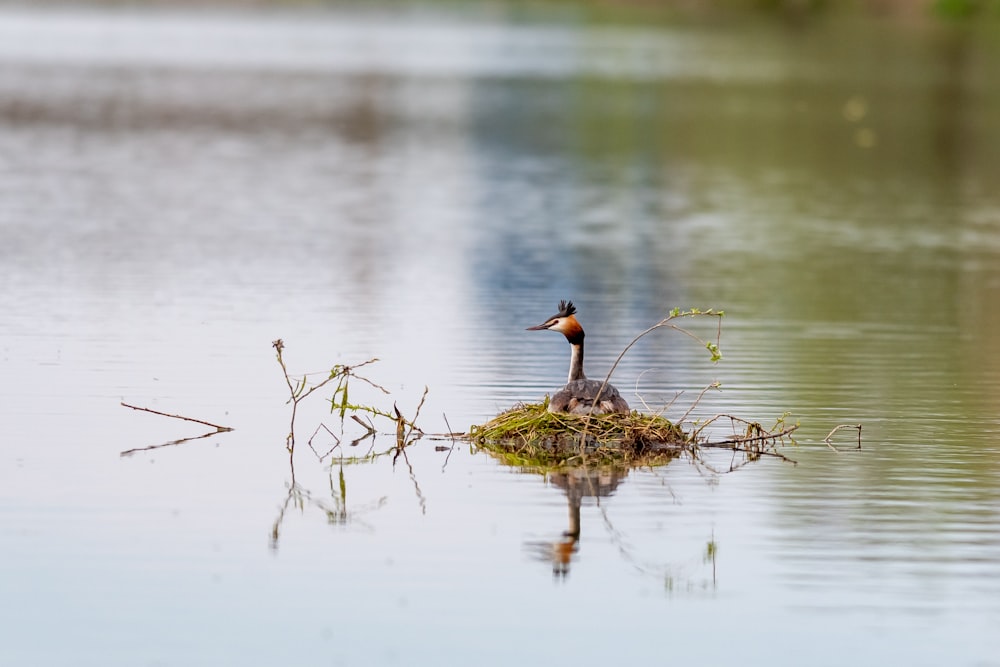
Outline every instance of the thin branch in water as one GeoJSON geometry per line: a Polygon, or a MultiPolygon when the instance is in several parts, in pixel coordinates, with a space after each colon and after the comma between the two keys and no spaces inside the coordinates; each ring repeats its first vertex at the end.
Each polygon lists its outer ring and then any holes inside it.
{"type": "MultiPolygon", "coordinates": [[[[365,377],[350,372],[350,376],[362,381],[379,390],[386,395],[390,395],[389,390],[365,377]]],[[[358,365],[357,365],[347,370],[353,370],[360,366],[376,361],[378,359],[373,359],[358,365]]]]}
{"type": "Polygon", "coordinates": [[[674,395],[672,399],[665,404],[658,410],[654,414],[658,415],[662,415],[664,413],[677,401],[680,396],[684,394],[684,390],[677,390],[674,395]]]}
{"type": "Polygon", "coordinates": [[[372,447],[374,447],[375,437],[377,435],[377,431],[369,418],[368,424],[363,421],[356,415],[351,415],[352,420],[353,420],[367,430],[365,433],[351,441],[348,445],[350,447],[355,447],[358,445],[364,440],[370,437],[372,438],[372,447]]]}
{"type": "Polygon", "coordinates": [[[639,384],[644,374],[654,369],[649,368],[642,371],[637,378],[634,387],[634,396],[640,401],[647,412],[656,416],[661,416],[671,407],[684,392],[681,390],[675,391],[674,396],[667,402],[657,409],[650,406],[643,395],[639,391],[639,384]]]}
{"type": "Polygon", "coordinates": [[[422,435],[423,431],[415,425],[418,419],[422,408],[424,404],[429,391],[428,387],[425,384],[425,389],[419,402],[413,420],[408,423],[409,429],[407,433],[407,441],[415,430],[422,435]]]}
{"type": "Polygon", "coordinates": [[[452,444],[448,451],[446,458],[442,466],[442,472],[444,472],[450,458],[451,454],[454,449],[456,445],[455,436],[445,413],[441,413],[445,422],[447,428],[451,437],[452,444]]]}
{"type": "Polygon", "coordinates": [[[308,445],[320,462],[321,462],[341,445],[341,440],[326,425],[321,422],[317,427],[312,435],[307,442],[308,445]],[[320,455],[313,445],[313,441],[320,429],[324,430],[333,438],[335,442],[325,454],[320,455]]]}
{"type": "Polygon", "coordinates": [[[351,446],[356,446],[360,441],[369,436],[376,434],[376,429],[369,419],[369,423],[366,423],[360,419],[357,415],[351,415],[352,420],[353,420],[368,431],[362,436],[351,442],[351,446]]]}
{"type": "Polygon", "coordinates": [[[619,354],[607,374],[601,389],[602,392],[610,380],[611,376],[629,350],[641,339],[653,331],[662,328],[669,328],[679,332],[691,338],[704,345],[711,352],[713,363],[721,359],[719,348],[721,338],[721,319],[724,314],[724,311],[715,311],[710,309],[706,311],[694,310],[682,312],[675,308],[668,316],[645,330],[633,338],[619,354]],[[698,316],[710,316],[719,318],[716,343],[706,341],[689,331],[672,323],[674,319],[685,317],[695,317],[698,316]]]}
{"type": "Polygon", "coordinates": [[[833,451],[840,453],[840,451],[832,444],[831,439],[833,435],[842,429],[856,429],[858,433],[858,444],[856,449],[862,449],[862,423],[857,424],[841,424],[836,426],[823,440],[833,451]]]}
{"type": "MultiPolygon", "coordinates": [[[[724,315],[723,311],[693,309],[688,311],[682,311],[678,308],[674,308],[668,316],[640,333],[631,340],[619,354],[611,366],[597,394],[598,397],[605,391],[614,372],[626,354],[637,342],[650,333],[661,328],[669,328],[679,332],[703,344],[711,352],[713,364],[722,358],[719,349],[721,338],[721,319],[724,315]],[[716,342],[706,341],[689,331],[672,323],[673,320],[684,317],[697,317],[699,316],[710,316],[719,318],[716,342]]],[[[580,440],[581,455],[585,455],[586,439],[589,429],[589,423],[583,430],[580,440]]],[[[592,416],[599,402],[594,401],[587,416],[592,416]]]]}
{"type": "Polygon", "coordinates": [[[796,431],[800,426],[794,425],[777,432],[765,432],[759,435],[746,437],[735,437],[730,439],[700,443],[699,446],[706,447],[728,448],[734,445],[744,445],[753,443],[773,441],[787,436],[796,431]]]}
{"type": "MultiPolygon", "coordinates": [[[[701,391],[685,413],[681,417],[676,423],[678,426],[682,424],[699,403],[707,392],[712,389],[720,389],[722,384],[716,381],[711,383],[701,390],[701,391]]],[[[692,435],[696,436],[697,432],[692,435]]]]}
{"type": "MultiPolygon", "coordinates": [[[[346,410],[354,407],[347,404],[347,387],[350,377],[356,377],[387,393],[387,389],[353,373],[356,369],[378,361],[376,357],[352,366],[337,365],[332,368],[325,379],[312,386],[308,386],[308,375],[303,375],[299,381],[293,382],[283,358],[284,343],[282,339],[277,339],[271,343],[276,351],[277,360],[282,370],[289,392],[289,401],[292,405],[288,435],[286,439],[286,448],[289,452],[290,457],[294,457],[295,439],[295,426],[298,404],[310,395],[335,380],[338,384],[334,394],[342,393],[342,400],[340,406],[342,420],[346,410]]],[[[357,442],[364,438],[359,438],[357,442]]]]}
{"type": "Polygon", "coordinates": [[[766,429],[757,422],[753,422],[728,414],[718,414],[707,420],[691,435],[692,443],[696,441],[698,435],[709,425],[721,419],[729,419],[734,431],[733,437],[722,440],[697,443],[700,448],[722,448],[744,453],[747,458],[737,466],[731,461],[730,472],[764,456],[771,456],[796,465],[796,461],[776,451],[775,447],[779,441],[783,441],[799,428],[799,425],[785,426],[784,417],[778,419],[774,427],[766,429]],[[745,434],[736,433],[736,423],[746,425],[745,434]]]}
{"type": "Polygon", "coordinates": [[[644,397],[640,394],[639,389],[639,384],[645,374],[650,371],[655,369],[648,368],[639,373],[634,384],[634,394],[643,405],[646,410],[650,412],[653,412],[652,408],[647,404],[644,397]]]}
{"type": "Polygon", "coordinates": [[[393,459],[394,465],[396,459],[406,446],[406,431],[405,427],[406,421],[396,404],[394,403],[393,408],[396,415],[396,446],[397,452],[393,459]]]}
{"type": "Polygon", "coordinates": [[[141,411],[190,422],[196,423],[215,428],[217,433],[222,432],[229,432],[234,430],[233,428],[219,425],[214,423],[198,419],[175,414],[167,413],[148,408],[133,405],[123,402],[119,403],[124,407],[139,411],[141,411]]]}
{"type": "Polygon", "coordinates": [[[372,448],[368,451],[370,453],[375,444],[375,438],[376,432],[373,428],[366,433],[359,437],[351,441],[348,446],[355,447],[361,443],[364,440],[368,438],[372,438],[372,448]]]}

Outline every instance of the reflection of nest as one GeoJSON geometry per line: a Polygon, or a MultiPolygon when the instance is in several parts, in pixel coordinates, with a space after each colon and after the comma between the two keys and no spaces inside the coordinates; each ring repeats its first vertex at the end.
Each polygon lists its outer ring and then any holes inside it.
{"type": "Polygon", "coordinates": [[[550,473],[547,480],[565,492],[571,504],[578,504],[586,497],[603,497],[610,496],[628,475],[628,470],[623,468],[603,468],[597,469],[573,468],[560,472],[550,473]]]}

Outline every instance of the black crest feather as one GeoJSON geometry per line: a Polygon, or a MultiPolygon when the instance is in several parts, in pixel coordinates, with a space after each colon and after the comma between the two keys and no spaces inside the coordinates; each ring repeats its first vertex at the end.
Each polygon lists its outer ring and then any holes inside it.
{"type": "Polygon", "coordinates": [[[556,317],[566,317],[572,315],[576,313],[576,308],[572,301],[567,301],[561,300],[559,303],[559,310],[556,317]]]}

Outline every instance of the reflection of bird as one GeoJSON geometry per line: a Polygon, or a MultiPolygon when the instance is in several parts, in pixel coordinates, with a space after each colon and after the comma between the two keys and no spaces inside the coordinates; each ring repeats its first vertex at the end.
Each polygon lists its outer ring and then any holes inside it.
{"type": "Polygon", "coordinates": [[[629,407],[616,388],[608,383],[601,392],[602,382],[587,379],[583,371],[584,340],[585,332],[575,317],[576,309],[572,302],[560,301],[559,312],[540,325],[527,328],[530,330],[551,330],[564,334],[571,347],[571,360],[567,384],[551,398],[548,409],[551,413],[561,412],[581,415],[594,414],[617,413],[629,414],[629,407]]]}
{"type": "Polygon", "coordinates": [[[611,496],[628,475],[628,470],[615,468],[607,469],[596,469],[572,468],[561,472],[548,474],[548,481],[566,492],[569,510],[569,527],[557,541],[531,541],[525,543],[525,547],[533,553],[534,559],[551,562],[553,574],[558,577],[566,577],[569,573],[572,561],[579,549],[579,542],[581,534],[581,508],[584,498],[597,498],[600,505],[600,498],[611,496]]]}

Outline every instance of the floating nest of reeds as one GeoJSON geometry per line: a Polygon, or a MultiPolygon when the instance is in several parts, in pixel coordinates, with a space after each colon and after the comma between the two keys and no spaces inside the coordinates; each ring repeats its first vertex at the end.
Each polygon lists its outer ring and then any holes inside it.
{"type": "Polygon", "coordinates": [[[549,466],[580,463],[585,457],[588,463],[620,463],[654,465],[667,463],[692,445],[691,437],[678,426],[661,416],[644,414],[634,411],[628,414],[608,414],[585,416],[549,412],[547,402],[517,405],[480,426],[472,426],[470,436],[474,444],[492,453],[506,463],[521,466],[549,466]]]}

